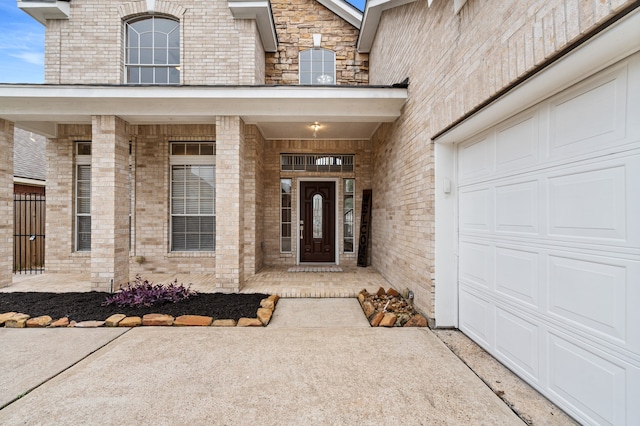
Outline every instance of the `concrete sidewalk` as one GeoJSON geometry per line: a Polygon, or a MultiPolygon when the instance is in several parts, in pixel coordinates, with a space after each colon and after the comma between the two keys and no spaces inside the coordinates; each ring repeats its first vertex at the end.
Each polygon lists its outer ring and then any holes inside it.
{"type": "Polygon", "coordinates": [[[21,369],[3,368],[0,373],[3,394],[19,395],[33,388],[33,379],[42,380],[42,385],[0,410],[0,424],[54,424],[58,425],[99,424],[167,425],[171,424],[288,425],[313,424],[476,424],[511,425],[524,423],[493,392],[428,329],[388,329],[354,326],[351,316],[355,314],[353,299],[298,299],[298,303],[283,298],[278,305],[272,323],[266,328],[175,328],[143,327],[124,332],[118,329],[95,329],[37,330],[0,330],[0,354],[7,367],[12,363],[6,361],[19,354],[25,361],[21,369]],[[333,315],[335,320],[322,326],[313,324],[314,311],[333,315]],[[29,366],[46,370],[25,381],[29,366]],[[57,352],[60,346],[71,352],[57,352]],[[50,363],[51,358],[58,358],[58,363],[50,363]]]}

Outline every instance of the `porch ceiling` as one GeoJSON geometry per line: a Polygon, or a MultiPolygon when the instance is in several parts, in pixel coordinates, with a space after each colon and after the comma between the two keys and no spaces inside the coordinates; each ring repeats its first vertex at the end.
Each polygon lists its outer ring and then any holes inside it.
{"type": "Polygon", "coordinates": [[[400,114],[407,97],[407,89],[394,87],[286,86],[126,86],[26,85],[0,84],[0,118],[14,122],[19,127],[51,137],[56,137],[56,124],[90,124],[92,115],[116,115],[132,124],[189,124],[214,123],[216,115],[241,116],[246,123],[257,125],[266,139],[312,139],[311,123],[318,122],[321,126],[317,133],[317,139],[369,139],[380,123],[394,121],[400,114]]]}

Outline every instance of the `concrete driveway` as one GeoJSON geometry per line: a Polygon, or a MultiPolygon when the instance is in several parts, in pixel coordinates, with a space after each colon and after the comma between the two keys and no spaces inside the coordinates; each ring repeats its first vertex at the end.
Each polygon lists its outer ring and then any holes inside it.
{"type": "Polygon", "coordinates": [[[428,329],[388,329],[364,327],[334,320],[327,325],[297,324],[290,319],[297,314],[309,319],[313,313],[313,302],[305,308],[298,302],[288,306],[285,298],[276,310],[279,315],[268,328],[171,328],[149,327],[126,329],[0,330],[0,357],[5,361],[0,376],[2,404],[0,424],[54,424],[58,425],[99,424],[171,425],[176,424],[268,425],[329,424],[470,424],[511,425],[523,423],[500,399],[428,329]]]}

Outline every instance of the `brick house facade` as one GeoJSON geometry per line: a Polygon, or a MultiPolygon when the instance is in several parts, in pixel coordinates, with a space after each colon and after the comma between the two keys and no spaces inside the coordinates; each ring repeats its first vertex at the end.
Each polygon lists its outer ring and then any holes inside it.
{"type": "MultiPolygon", "coordinates": [[[[416,306],[429,317],[431,326],[459,327],[575,417],[588,423],[620,423],[640,416],[632,400],[640,394],[640,333],[631,303],[638,303],[638,230],[630,225],[616,254],[625,258],[626,281],[615,281],[610,314],[598,325],[587,321],[589,300],[578,306],[541,283],[558,268],[573,282],[572,267],[555,259],[572,259],[582,265],[612,265],[586,259],[598,244],[575,232],[561,242],[552,231],[527,240],[517,219],[505,225],[511,234],[500,235],[499,223],[484,227],[482,214],[503,199],[483,199],[479,194],[515,194],[505,182],[518,175],[517,188],[532,187],[542,169],[574,165],[549,147],[533,156],[536,166],[525,164],[526,155],[502,149],[500,136],[507,123],[550,123],[561,108],[553,96],[568,96],[617,64],[629,75],[606,87],[626,87],[627,115],[637,112],[638,2],[629,0],[555,0],[492,2],[485,0],[386,0],[369,3],[362,14],[338,0],[245,2],[238,0],[150,0],[128,1],[73,0],[42,3],[42,10],[19,0],[18,4],[46,25],[45,85],[0,85],[0,98],[18,108],[0,107],[0,152],[11,152],[14,125],[47,135],[47,272],[90,271],[94,289],[108,290],[139,272],[213,273],[218,291],[238,291],[246,277],[257,273],[265,265],[293,265],[319,259],[342,265],[356,265],[357,246],[349,233],[359,228],[363,189],[373,190],[371,265],[397,289],[413,291],[416,306]],[[155,64],[137,62],[126,54],[133,46],[128,24],[161,17],[176,24],[178,63],[161,58],[158,71],[178,79],[167,85],[133,80],[155,64]],[[575,365],[575,341],[607,353],[607,367],[593,367],[595,374],[622,394],[595,407],[588,402],[593,395],[554,380],[553,365],[575,365]],[[535,269],[535,290],[509,288],[500,293],[502,269],[483,267],[501,256],[511,259],[507,269],[513,277],[529,259],[553,258],[548,269],[535,269]],[[297,236],[308,207],[311,221],[330,215],[334,221],[326,228],[313,228],[313,238],[331,233],[331,243],[318,243],[319,252],[297,236]],[[90,230],[81,231],[80,174],[90,166],[90,230]],[[316,198],[303,194],[307,182],[330,187],[331,204],[313,209],[316,198]],[[500,339],[500,335],[521,336],[531,332],[526,356],[500,339]],[[511,173],[482,170],[484,157],[498,164],[508,156],[511,173]],[[182,238],[196,238],[205,250],[177,249],[182,238]],[[210,159],[173,153],[186,147],[214,154],[210,159]],[[545,252],[550,243],[559,252],[571,245],[574,254],[554,257],[545,252]],[[198,224],[196,233],[177,231],[184,218],[198,224]],[[78,236],[90,233],[90,247],[78,251],[78,236]],[[185,167],[201,170],[183,183],[180,171],[185,167]],[[193,215],[178,213],[183,203],[196,205],[193,215]],[[200,187],[198,196],[184,195],[178,188],[200,187]],[[91,155],[82,155],[77,144],[90,141],[91,155]],[[533,323],[561,329],[550,334],[533,323]],[[603,333],[595,343],[585,335],[603,333]],[[214,242],[205,238],[212,224],[214,242]],[[622,382],[608,376],[613,368],[622,382]],[[572,336],[554,346],[564,333],[572,336]],[[214,204],[214,214],[201,213],[214,204]],[[516,252],[518,243],[531,249],[516,252]],[[499,182],[486,191],[482,184],[499,182]],[[620,332],[621,323],[632,324],[620,332]]],[[[624,149],[637,156],[639,126],[619,116],[611,122],[624,122],[624,149]]],[[[10,237],[0,246],[0,286],[10,284],[10,237]]],[[[516,193],[499,218],[532,200],[516,193]]],[[[625,191],[629,203],[620,221],[637,213],[637,195],[625,191]]],[[[594,300],[603,300],[596,284],[584,291],[594,300]]],[[[3,162],[0,177],[8,183],[13,171],[3,162]]],[[[548,204],[532,222],[537,233],[548,204]]],[[[7,209],[8,191],[2,191],[0,208],[7,209]]],[[[595,127],[606,110],[590,115],[595,127]]],[[[571,158],[586,159],[591,151],[580,151],[571,158]]],[[[619,156],[622,148],[610,148],[606,154],[619,156]]],[[[578,125],[560,129],[568,136],[578,125]]],[[[534,130],[535,137],[552,131],[534,130]]]]}

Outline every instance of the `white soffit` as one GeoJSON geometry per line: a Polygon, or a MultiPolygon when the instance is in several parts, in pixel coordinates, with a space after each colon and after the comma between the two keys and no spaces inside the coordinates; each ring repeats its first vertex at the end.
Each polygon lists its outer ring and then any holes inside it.
{"type": "Polygon", "coordinates": [[[356,28],[360,28],[361,23],[363,14],[357,9],[345,1],[341,0],[316,0],[321,4],[343,19],[356,28]]]}
{"type": "Polygon", "coordinates": [[[278,41],[269,0],[260,0],[256,1],[248,0],[228,0],[228,4],[232,14],[237,19],[255,19],[259,33],[262,40],[263,46],[266,52],[276,52],[278,41]]]}
{"type": "MultiPolygon", "coordinates": [[[[376,35],[382,12],[389,9],[405,5],[413,2],[417,0],[371,0],[367,2],[360,30],[357,46],[358,53],[369,53],[376,35]]],[[[430,5],[433,0],[429,0],[428,4],[430,5]]]]}
{"type": "Polygon", "coordinates": [[[439,143],[455,143],[466,139],[484,130],[562,90],[583,79],[589,74],[593,74],[622,59],[640,50],[640,8],[636,10],[611,27],[568,54],[536,75],[525,81],[486,107],[435,139],[439,143]]]}
{"type": "Polygon", "coordinates": [[[17,3],[18,8],[22,9],[23,11],[42,24],[46,25],[46,19],[68,19],[70,12],[70,6],[69,1],[30,1],[18,0],[17,3]]]}

